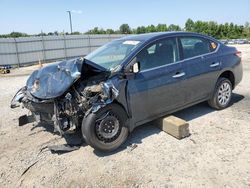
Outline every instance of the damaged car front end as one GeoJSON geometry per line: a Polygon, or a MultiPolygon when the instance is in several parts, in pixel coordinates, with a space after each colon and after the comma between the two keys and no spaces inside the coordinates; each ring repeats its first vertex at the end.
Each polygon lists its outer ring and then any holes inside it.
{"type": "MultiPolygon", "coordinates": [[[[128,129],[125,125],[127,117],[126,106],[126,95],[125,91],[126,81],[119,76],[120,61],[124,58],[119,56],[117,60],[113,58],[106,67],[95,63],[87,59],[93,59],[97,56],[90,54],[89,58],[79,58],[50,64],[33,72],[28,79],[26,85],[19,90],[11,101],[11,108],[15,108],[21,105],[32,113],[33,118],[37,122],[46,122],[54,125],[54,132],[58,132],[61,135],[81,129],[83,137],[87,143],[97,149],[104,150],[112,150],[118,147],[127,137],[128,129]],[[94,135],[98,140],[92,141],[92,134],[93,130],[85,130],[86,124],[90,124],[89,127],[94,127],[94,135]],[[114,144],[113,142],[124,132],[122,142],[114,144]],[[92,114],[96,115],[94,122],[86,123],[90,118],[92,114]],[[110,106],[115,106],[114,109],[109,110],[110,106]],[[115,103],[119,104],[118,111],[115,103]],[[121,115],[119,111],[123,111],[121,115]]],[[[120,41],[117,45],[115,41],[115,47],[124,46],[120,41]]],[[[109,46],[101,50],[101,53],[111,47],[109,46]]],[[[124,45],[132,49],[135,45],[124,45]]]]}
{"type": "Polygon", "coordinates": [[[99,66],[85,59],[80,58],[75,60],[65,61],[47,66],[42,69],[37,70],[30,76],[25,87],[21,88],[14,97],[11,103],[11,108],[18,107],[21,102],[24,107],[31,111],[36,121],[40,121],[53,122],[54,124],[55,131],[57,131],[62,135],[67,131],[76,129],[81,125],[82,119],[92,112],[94,112],[112,102],[119,94],[119,92],[111,82],[105,82],[110,75],[110,72],[99,66]]]}

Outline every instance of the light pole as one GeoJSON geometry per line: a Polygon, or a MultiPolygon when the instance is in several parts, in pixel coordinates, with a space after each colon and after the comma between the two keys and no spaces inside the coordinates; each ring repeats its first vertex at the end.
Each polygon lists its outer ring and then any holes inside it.
{"type": "Polygon", "coordinates": [[[73,31],[72,30],[72,22],[71,15],[71,11],[67,11],[69,15],[70,25],[71,33],[71,35],[73,31]]]}

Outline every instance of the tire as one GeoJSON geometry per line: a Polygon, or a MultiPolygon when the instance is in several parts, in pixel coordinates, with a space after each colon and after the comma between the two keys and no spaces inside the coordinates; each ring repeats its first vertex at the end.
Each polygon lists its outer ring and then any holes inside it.
{"type": "Polygon", "coordinates": [[[88,144],[95,149],[103,151],[112,151],[116,149],[122,144],[124,143],[127,138],[128,134],[128,129],[125,125],[127,118],[126,112],[123,109],[120,105],[116,104],[111,104],[102,108],[96,112],[94,113],[89,114],[86,118],[83,119],[81,128],[82,130],[82,135],[86,143],[88,144]]]}
{"type": "Polygon", "coordinates": [[[208,103],[211,107],[216,109],[219,110],[223,109],[229,106],[231,101],[232,95],[232,84],[229,79],[222,77],[220,77],[217,82],[216,85],[212,98],[209,101],[208,99],[208,103]]]}

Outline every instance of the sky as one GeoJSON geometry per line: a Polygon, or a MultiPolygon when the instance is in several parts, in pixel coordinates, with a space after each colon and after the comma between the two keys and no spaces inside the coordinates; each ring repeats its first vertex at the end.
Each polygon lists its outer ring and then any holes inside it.
{"type": "Polygon", "coordinates": [[[36,34],[42,32],[52,32],[56,31],[63,32],[70,32],[69,17],[66,11],[70,10],[72,13],[73,31],[85,32],[92,28],[97,27],[105,29],[109,28],[114,29],[118,29],[121,24],[126,23],[133,28],[144,25],[144,26],[154,24],[163,23],[168,25],[173,24],[177,24],[183,27],[187,19],[190,18],[195,21],[199,20],[206,21],[215,21],[219,23],[231,22],[244,25],[246,21],[250,22],[250,0],[238,0],[236,1],[230,0],[158,0],[85,0],[13,0],[0,0],[0,34],[6,34],[13,31],[24,32],[30,34],[36,34]]]}

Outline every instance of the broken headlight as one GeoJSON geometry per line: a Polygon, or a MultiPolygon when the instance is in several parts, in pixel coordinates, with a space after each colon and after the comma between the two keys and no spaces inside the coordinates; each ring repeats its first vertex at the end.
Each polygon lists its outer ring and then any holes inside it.
{"type": "Polygon", "coordinates": [[[38,91],[40,88],[40,81],[37,79],[36,79],[33,84],[32,87],[32,91],[31,89],[32,93],[38,91]]]}

